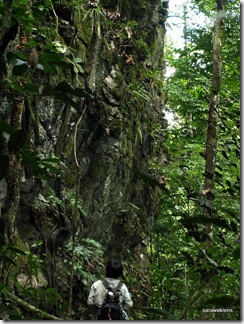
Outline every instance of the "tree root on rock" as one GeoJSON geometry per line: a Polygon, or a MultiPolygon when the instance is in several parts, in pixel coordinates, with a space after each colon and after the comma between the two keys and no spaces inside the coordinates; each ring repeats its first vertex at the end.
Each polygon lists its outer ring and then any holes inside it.
{"type": "Polygon", "coordinates": [[[58,320],[63,320],[60,318],[56,317],[41,310],[26,302],[18,297],[12,293],[8,292],[6,292],[5,295],[9,298],[13,300],[15,302],[22,308],[32,313],[37,314],[43,318],[43,319],[58,320]]]}

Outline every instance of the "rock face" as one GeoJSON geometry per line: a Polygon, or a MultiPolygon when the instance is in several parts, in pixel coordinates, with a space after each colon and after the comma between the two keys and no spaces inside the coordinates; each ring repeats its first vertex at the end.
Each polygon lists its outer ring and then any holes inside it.
{"type": "MultiPolygon", "coordinates": [[[[8,53],[19,53],[23,62],[27,56],[27,51],[21,48],[21,32],[24,33],[23,23],[4,51],[4,55],[8,58],[6,74],[1,75],[1,103],[0,118],[15,128],[24,129],[28,136],[27,147],[38,153],[39,165],[46,158],[39,169],[33,172],[33,162],[30,154],[24,157],[20,153],[22,163],[17,162],[10,156],[10,162],[16,165],[18,172],[14,174],[10,167],[7,175],[0,183],[0,202],[2,206],[1,220],[3,236],[10,236],[11,231],[21,240],[30,244],[45,237],[47,241],[54,228],[69,228],[62,240],[68,240],[72,231],[77,233],[78,242],[87,237],[97,241],[104,247],[105,260],[116,255],[124,260],[139,262],[144,266],[142,255],[146,253],[146,241],[152,225],[160,207],[160,189],[148,180],[152,179],[160,180],[160,175],[154,171],[152,164],[160,158],[161,150],[155,137],[159,134],[162,138],[165,124],[162,114],[164,102],[162,86],[165,8],[168,3],[160,0],[115,1],[101,0],[100,2],[84,1],[79,5],[75,2],[64,1],[47,12],[46,29],[42,30],[41,21],[37,22],[37,31],[23,44],[27,46],[31,40],[36,47],[39,54],[39,67],[20,72],[18,77],[13,76],[13,61],[8,53]],[[21,104],[21,112],[14,121],[13,114],[16,109],[15,94],[7,82],[8,77],[14,85],[21,104]],[[55,176],[50,179],[45,173],[45,168],[55,176]],[[60,58],[60,62],[52,60],[54,52],[60,58]],[[56,167],[63,170],[61,175],[55,175],[56,167]],[[44,31],[52,27],[53,32],[49,35],[44,31]],[[78,94],[78,89],[84,89],[84,96],[78,94]],[[23,81],[34,86],[23,87],[23,81]],[[22,81],[20,91],[15,84],[22,81]],[[9,184],[16,179],[14,188],[9,184]],[[14,199],[14,207],[9,203],[14,199]],[[16,42],[20,49],[16,51],[16,42]],[[79,207],[76,213],[75,204],[79,207]]],[[[8,136],[4,131],[1,140],[2,154],[11,155],[7,148],[8,136]]]]}

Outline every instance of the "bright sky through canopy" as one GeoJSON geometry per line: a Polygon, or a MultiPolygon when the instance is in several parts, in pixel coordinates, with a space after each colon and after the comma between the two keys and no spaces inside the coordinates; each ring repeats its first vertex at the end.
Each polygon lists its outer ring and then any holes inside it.
{"type": "Polygon", "coordinates": [[[166,34],[168,38],[172,39],[173,43],[175,47],[182,47],[184,42],[182,37],[183,35],[182,13],[182,8],[183,4],[187,1],[183,0],[183,1],[179,3],[179,1],[175,0],[169,0],[169,16],[167,19],[167,32],[166,34]]]}
{"type": "MultiPolygon", "coordinates": [[[[183,8],[184,4],[189,8],[191,1],[184,0],[178,1],[180,0],[169,0],[169,15],[167,19],[167,28],[166,37],[172,41],[175,48],[183,47],[184,43],[183,34],[183,8]]],[[[207,26],[209,22],[204,14],[199,12],[197,14],[192,10],[187,9],[187,13],[188,27],[190,26],[194,27],[206,25],[207,26]]]]}
{"type": "MultiPolygon", "coordinates": [[[[192,26],[193,28],[199,26],[208,25],[209,22],[203,13],[198,12],[197,14],[193,10],[189,10],[189,6],[191,5],[191,1],[184,0],[178,1],[180,0],[169,0],[169,15],[167,19],[166,27],[167,29],[166,33],[166,37],[170,43],[172,42],[173,47],[178,48],[183,48],[184,44],[183,31],[184,26],[183,13],[183,8],[184,4],[188,7],[187,13],[187,23],[188,27],[192,26]]],[[[165,116],[171,126],[174,122],[174,118],[173,113],[169,111],[165,111],[165,116]]],[[[166,77],[168,77],[175,71],[169,65],[166,70],[166,77]]]]}

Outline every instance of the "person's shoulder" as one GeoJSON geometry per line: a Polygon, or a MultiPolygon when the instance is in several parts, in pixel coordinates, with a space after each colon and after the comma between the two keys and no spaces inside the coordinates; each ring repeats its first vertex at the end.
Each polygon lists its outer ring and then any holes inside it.
{"type": "Polygon", "coordinates": [[[122,283],[122,288],[121,286],[122,291],[127,291],[125,292],[129,291],[128,287],[127,286],[123,281],[122,283]]]}
{"type": "Polygon", "coordinates": [[[94,287],[100,286],[102,283],[102,279],[98,279],[100,280],[95,281],[93,284],[94,287]]]}
{"type": "Polygon", "coordinates": [[[111,287],[115,287],[120,283],[124,284],[122,282],[122,281],[117,278],[112,278],[106,277],[104,278],[109,285],[111,285],[111,287]]]}
{"type": "Polygon", "coordinates": [[[124,286],[127,290],[127,285],[123,282],[121,280],[122,286],[123,288],[124,286]]]}

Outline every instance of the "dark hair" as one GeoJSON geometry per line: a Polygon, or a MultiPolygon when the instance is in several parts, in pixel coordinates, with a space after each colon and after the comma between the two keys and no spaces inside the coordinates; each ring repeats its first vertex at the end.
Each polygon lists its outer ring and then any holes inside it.
{"type": "Polygon", "coordinates": [[[106,277],[113,278],[117,279],[117,278],[123,274],[123,267],[121,263],[118,259],[112,259],[107,263],[106,268],[106,277]]]}

